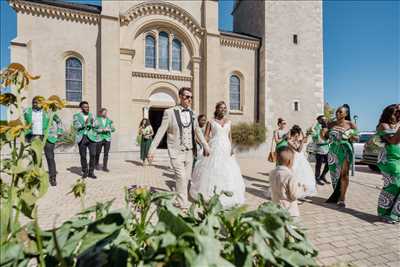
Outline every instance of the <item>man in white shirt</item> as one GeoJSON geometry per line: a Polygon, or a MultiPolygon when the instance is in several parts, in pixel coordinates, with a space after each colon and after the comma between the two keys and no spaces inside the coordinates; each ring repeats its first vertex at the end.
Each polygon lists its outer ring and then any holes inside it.
{"type": "Polygon", "coordinates": [[[57,116],[54,116],[52,123],[49,121],[49,114],[45,111],[44,111],[39,103],[45,99],[41,96],[35,96],[32,101],[32,107],[28,107],[24,112],[24,118],[27,124],[31,126],[26,133],[26,140],[29,142],[36,138],[38,138],[45,142],[44,151],[48,166],[49,174],[49,181],[52,186],[56,186],[56,174],[57,174],[55,161],[54,154],[55,143],[57,138],[58,127],[61,127],[61,122],[57,116]],[[51,132],[55,127],[55,137],[49,134],[47,140],[43,140],[46,130],[51,132]],[[48,125],[51,123],[52,126],[48,125]]]}

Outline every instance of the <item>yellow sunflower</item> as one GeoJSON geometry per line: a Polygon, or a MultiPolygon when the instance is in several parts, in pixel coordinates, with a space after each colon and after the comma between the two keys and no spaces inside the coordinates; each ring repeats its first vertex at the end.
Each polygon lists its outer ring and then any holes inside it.
{"type": "Polygon", "coordinates": [[[3,105],[8,106],[16,103],[17,99],[17,98],[14,94],[10,93],[5,93],[0,95],[0,104],[3,105]]]}
{"type": "Polygon", "coordinates": [[[65,106],[65,102],[62,100],[56,95],[53,95],[49,97],[47,101],[46,99],[41,106],[47,111],[47,110],[51,110],[54,111],[63,109],[65,106]]]}
{"type": "Polygon", "coordinates": [[[34,76],[29,73],[22,64],[16,63],[11,63],[8,67],[8,68],[1,72],[0,75],[0,79],[2,87],[6,87],[11,85],[12,84],[17,84],[22,88],[23,88],[29,84],[30,80],[35,80],[40,78],[40,76],[34,76]]]}
{"type": "Polygon", "coordinates": [[[29,125],[24,125],[19,119],[17,120],[13,120],[4,125],[0,125],[0,134],[10,134],[10,137],[14,139],[22,134],[25,130],[29,129],[29,125]]]}

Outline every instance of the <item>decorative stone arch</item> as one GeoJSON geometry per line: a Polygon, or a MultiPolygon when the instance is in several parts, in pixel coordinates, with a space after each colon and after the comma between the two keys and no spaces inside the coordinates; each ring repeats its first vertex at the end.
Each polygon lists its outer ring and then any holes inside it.
{"type": "Polygon", "coordinates": [[[148,87],[145,93],[144,99],[148,99],[149,107],[153,106],[164,107],[168,107],[173,106],[177,103],[179,98],[178,93],[179,89],[173,84],[168,82],[157,82],[155,83],[154,83],[148,87]]]}
{"type": "Polygon", "coordinates": [[[177,21],[181,23],[189,30],[195,35],[199,35],[200,36],[204,35],[205,30],[200,25],[197,21],[190,13],[183,9],[171,3],[165,2],[145,2],[138,5],[133,6],[120,16],[120,21],[121,25],[127,25],[132,21],[137,19],[141,17],[148,17],[151,15],[160,15],[172,18],[177,21]]]}
{"type": "Polygon", "coordinates": [[[167,33],[172,31],[177,34],[181,42],[188,48],[189,52],[192,57],[200,57],[200,40],[193,35],[189,30],[178,23],[174,21],[169,18],[161,17],[142,17],[133,23],[129,24],[127,30],[122,38],[121,43],[122,48],[130,48],[134,47],[134,43],[138,36],[143,33],[147,32],[151,33],[151,29],[158,28],[163,28],[168,29],[167,33]]]}

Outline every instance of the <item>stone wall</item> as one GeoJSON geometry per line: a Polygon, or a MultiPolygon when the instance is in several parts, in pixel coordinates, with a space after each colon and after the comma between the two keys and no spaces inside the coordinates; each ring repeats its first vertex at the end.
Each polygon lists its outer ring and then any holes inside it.
{"type": "MultiPolygon", "coordinates": [[[[66,98],[65,83],[65,60],[70,56],[76,56],[82,61],[83,69],[83,99],[88,101],[91,105],[92,111],[96,112],[96,104],[98,100],[97,94],[99,89],[97,80],[98,76],[97,54],[98,50],[99,24],[81,23],[60,18],[57,19],[46,16],[34,16],[29,14],[17,13],[17,37],[11,42],[11,62],[17,62],[21,63],[27,67],[30,73],[41,76],[39,80],[32,82],[27,93],[28,100],[24,103],[29,104],[33,96],[37,95],[41,95],[45,97],[56,94],[65,99],[66,98]]],[[[73,114],[77,109],[73,107],[65,108],[60,114],[65,120],[66,127],[71,123],[73,114]]],[[[71,105],[76,105],[79,103],[68,103],[71,105]]]]}
{"type": "Polygon", "coordinates": [[[277,118],[282,117],[289,121],[289,125],[298,124],[305,130],[313,125],[316,116],[323,112],[323,60],[322,1],[261,1],[241,0],[234,11],[234,31],[255,35],[263,39],[260,54],[260,94],[261,118],[267,127],[269,135],[268,141],[276,125],[277,118]],[[299,101],[299,111],[293,111],[294,101],[299,101]],[[298,44],[293,43],[293,34],[297,34],[298,44]]]}

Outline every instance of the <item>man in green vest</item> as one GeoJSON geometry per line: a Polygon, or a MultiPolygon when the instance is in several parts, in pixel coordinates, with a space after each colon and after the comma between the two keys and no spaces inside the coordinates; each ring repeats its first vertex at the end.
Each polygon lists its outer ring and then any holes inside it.
{"type": "Polygon", "coordinates": [[[45,145],[44,150],[49,172],[49,181],[52,186],[57,186],[56,177],[57,172],[56,169],[56,165],[54,156],[54,152],[55,144],[58,140],[58,136],[62,134],[63,130],[61,120],[56,113],[50,126],[49,114],[40,107],[40,102],[45,99],[41,96],[35,96],[32,101],[32,107],[27,108],[24,112],[24,118],[26,122],[30,127],[25,134],[27,141],[30,142],[35,138],[40,138],[42,141],[44,136],[48,131],[48,136],[45,145]]]}
{"type": "Polygon", "coordinates": [[[104,147],[103,164],[103,171],[108,172],[109,172],[108,165],[108,154],[110,149],[111,141],[111,133],[115,131],[115,129],[113,126],[113,122],[107,116],[107,109],[103,108],[99,111],[99,116],[97,116],[96,121],[97,140],[96,163],[96,169],[98,170],[100,169],[99,164],[100,155],[103,147],[104,147]]]}
{"type": "Polygon", "coordinates": [[[322,130],[327,128],[327,118],[323,115],[317,116],[317,123],[314,127],[312,137],[315,147],[316,164],[315,167],[315,177],[316,181],[319,185],[330,184],[330,182],[326,179],[326,175],[329,170],[328,158],[329,146],[329,141],[322,138],[321,133],[322,130]],[[321,174],[321,169],[323,164],[325,164],[322,172],[321,174]]]}
{"type": "Polygon", "coordinates": [[[77,132],[76,137],[76,142],[79,148],[80,158],[82,170],[82,178],[86,178],[89,177],[95,179],[97,178],[94,173],[97,142],[97,135],[96,130],[95,119],[93,115],[89,110],[89,105],[87,101],[82,101],[79,105],[81,111],[73,115],[73,125],[77,132]],[[86,154],[89,149],[90,160],[89,158],[89,170],[88,166],[86,154]]]}

